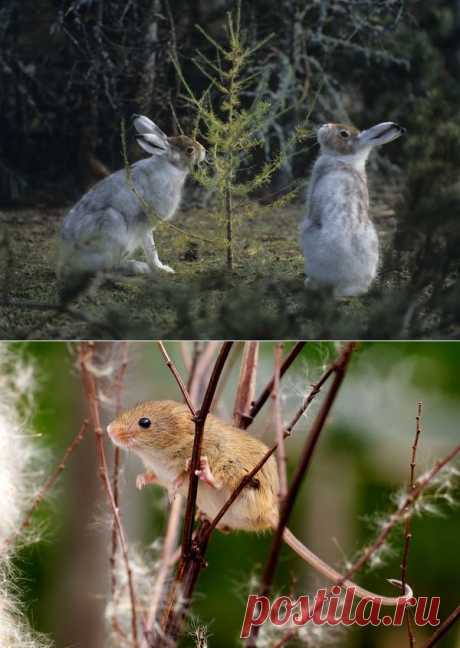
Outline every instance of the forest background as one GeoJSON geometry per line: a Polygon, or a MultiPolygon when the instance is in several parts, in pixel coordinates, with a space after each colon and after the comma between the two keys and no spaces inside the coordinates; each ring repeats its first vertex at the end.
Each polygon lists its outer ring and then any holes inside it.
{"type": "MultiPolygon", "coordinates": [[[[4,0],[0,9],[0,206],[2,289],[0,333],[2,337],[236,338],[457,337],[459,332],[460,148],[460,1],[345,0],[242,0],[242,37],[248,48],[259,46],[242,74],[247,83],[240,94],[238,111],[250,111],[255,101],[265,103],[253,134],[259,145],[248,150],[226,151],[238,159],[234,181],[245,186],[269,161],[283,159],[274,173],[249,194],[249,207],[235,201],[233,270],[226,268],[225,221],[216,207],[219,192],[191,178],[174,228],[159,226],[156,236],[161,257],[177,271],[173,276],[160,273],[119,286],[105,285],[93,299],[79,296],[79,318],[67,312],[36,320],[44,304],[56,304],[56,236],[65,211],[97,180],[122,166],[121,123],[135,113],[148,114],[166,133],[192,132],[197,124],[183,81],[200,97],[210,88],[202,56],[226,70],[229,65],[209,39],[226,48],[228,12],[235,14],[236,3],[223,0],[129,0],[56,2],[4,0]],[[373,217],[379,231],[383,258],[377,283],[366,297],[336,304],[327,295],[306,293],[303,284],[303,260],[297,236],[310,169],[317,151],[314,128],[328,121],[351,122],[362,129],[386,119],[405,125],[408,135],[373,155],[369,165],[373,217]],[[292,138],[299,124],[304,127],[293,145],[292,138]]],[[[220,118],[227,119],[222,94],[216,84],[208,91],[220,118]]],[[[128,127],[128,157],[131,162],[142,156],[128,127]]],[[[196,137],[208,147],[209,125],[200,120],[196,137]]]]}

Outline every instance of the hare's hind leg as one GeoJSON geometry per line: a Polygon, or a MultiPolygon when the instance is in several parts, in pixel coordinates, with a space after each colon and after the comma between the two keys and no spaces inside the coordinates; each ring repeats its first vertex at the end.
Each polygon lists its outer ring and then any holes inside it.
{"type": "Polygon", "coordinates": [[[175,272],[171,267],[167,265],[162,263],[159,258],[154,239],[152,230],[149,230],[144,236],[142,241],[143,245],[144,252],[147,259],[148,263],[151,268],[155,268],[171,273],[175,272]]]}
{"type": "Polygon", "coordinates": [[[347,299],[353,297],[357,297],[362,295],[366,293],[368,289],[368,285],[364,286],[361,284],[349,284],[345,285],[337,285],[334,290],[334,297],[337,299],[347,299]]]}
{"type": "Polygon", "coordinates": [[[131,276],[143,274],[150,274],[151,270],[150,266],[144,262],[131,259],[128,259],[123,261],[115,268],[116,272],[126,275],[131,276]]]}

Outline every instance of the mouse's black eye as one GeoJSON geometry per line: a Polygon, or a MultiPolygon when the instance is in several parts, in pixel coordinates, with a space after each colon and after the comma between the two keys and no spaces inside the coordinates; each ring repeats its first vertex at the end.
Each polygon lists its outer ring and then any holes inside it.
{"type": "Polygon", "coordinates": [[[139,419],[138,424],[141,427],[146,429],[150,427],[151,425],[151,421],[150,419],[146,417],[143,417],[139,419]]]}
{"type": "Polygon", "coordinates": [[[350,135],[348,131],[344,129],[341,129],[339,133],[341,137],[345,139],[349,138],[350,135]]]}
{"type": "Polygon", "coordinates": [[[194,152],[194,147],[190,146],[187,149],[187,154],[191,156],[194,152]]]}

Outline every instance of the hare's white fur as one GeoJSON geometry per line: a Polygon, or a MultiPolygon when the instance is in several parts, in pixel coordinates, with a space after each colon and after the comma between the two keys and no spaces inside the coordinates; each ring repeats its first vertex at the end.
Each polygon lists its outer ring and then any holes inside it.
{"type": "Polygon", "coordinates": [[[345,297],[363,294],[368,290],[377,273],[379,259],[378,240],[375,228],[369,217],[369,200],[365,167],[367,159],[373,147],[391,141],[402,134],[403,129],[389,121],[362,132],[348,126],[329,124],[322,126],[318,132],[318,140],[321,146],[321,152],[313,167],[307,198],[307,211],[301,229],[302,244],[305,260],[306,283],[332,287],[336,297],[345,297]]]}
{"type": "Polygon", "coordinates": [[[58,272],[63,284],[71,283],[80,276],[93,275],[100,271],[113,270],[129,274],[149,273],[155,268],[170,272],[174,271],[160,261],[153,237],[153,230],[156,224],[156,218],[145,211],[143,201],[153,208],[155,214],[163,220],[170,220],[179,206],[185,181],[194,163],[204,160],[205,150],[199,143],[184,136],[168,138],[148,117],[139,116],[133,121],[138,134],[137,142],[152,156],[132,165],[130,172],[133,189],[128,181],[126,169],[122,169],[101,181],[82,197],[79,201],[66,215],[60,232],[60,255],[58,272]],[[132,254],[139,248],[143,248],[147,263],[131,259],[132,254]]]}

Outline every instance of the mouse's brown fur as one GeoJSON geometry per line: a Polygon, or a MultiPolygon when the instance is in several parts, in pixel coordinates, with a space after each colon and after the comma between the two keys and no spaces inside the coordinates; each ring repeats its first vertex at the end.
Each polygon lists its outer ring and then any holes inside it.
{"type": "MultiPolygon", "coordinates": [[[[158,482],[172,492],[179,490],[185,495],[188,490],[188,467],[192,452],[195,430],[195,425],[188,406],[172,401],[149,401],[140,404],[122,414],[108,426],[108,432],[114,442],[124,448],[132,450],[141,457],[149,470],[140,481],[141,485],[158,482]]],[[[199,508],[208,518],[213,519],[230,497],[245,475],[255,467],[268,451],[267,446],[258,439],[210,414],[206,420],[202,442],[201,457],[206,468],[200,468],[197,502],[199,508]]],[[[276,461],[271,455],[252,482],[245,488],[224,515],[218,527],[227,530],[241,529],[254,532],[276,528],[278,523],[278,504],[279,482],[276,461]]],[[[297,539],[286,527],[283,533],[283,540],[320,573],[331,581],[339,581],[342,577],[338,572],[325,563],[297,539]]],[[[360,598],[378,596],[345,579],[345,587],[353,587],[360,598]]],[[[399,599],[395,597],[379,597],[382,604],[394,606],[398,604],[399,599]]],[[[412,596],[412,591],[406,584],[406,596],[412,596]]]]}
{"type": "MultiPolygon", "coordinates": [[[[170,401],[149,401],[138,405],[120,415],[110,426],[110,435],[121,444],[126,444],[145,459],[148,455],[160,457],[162,462],[167,465],[168,474],[180,476],[184,471],[186,462],[192,454],[195,426],[189,409],[186,405],[170,401]],[[152,422],[152,426],[146,429],[139,426],[139,420],[147,416],[152,422]]],[[[229,496],[238,485],[243,477],[254,468],[268,450],[265,444],[253,436],[209,414],[206,420],[201,452],[207,458],[209,466],[224,497],[229,496]]],[[[272,456],[262,468],[241,497],[247,509],[243,528],[254,530],[260,530],[272,527],[278,517],[278,508],[277,499],[279,487],[276,461],[272,456]]],[[[199,490],[204,491],[210,487],[200,483],[199,490]]],[[[168,488],[168,484],[159,476],[160,483],[168,488]]],[[[224,521],[228,524],[227,515],[224,521]]]]}

